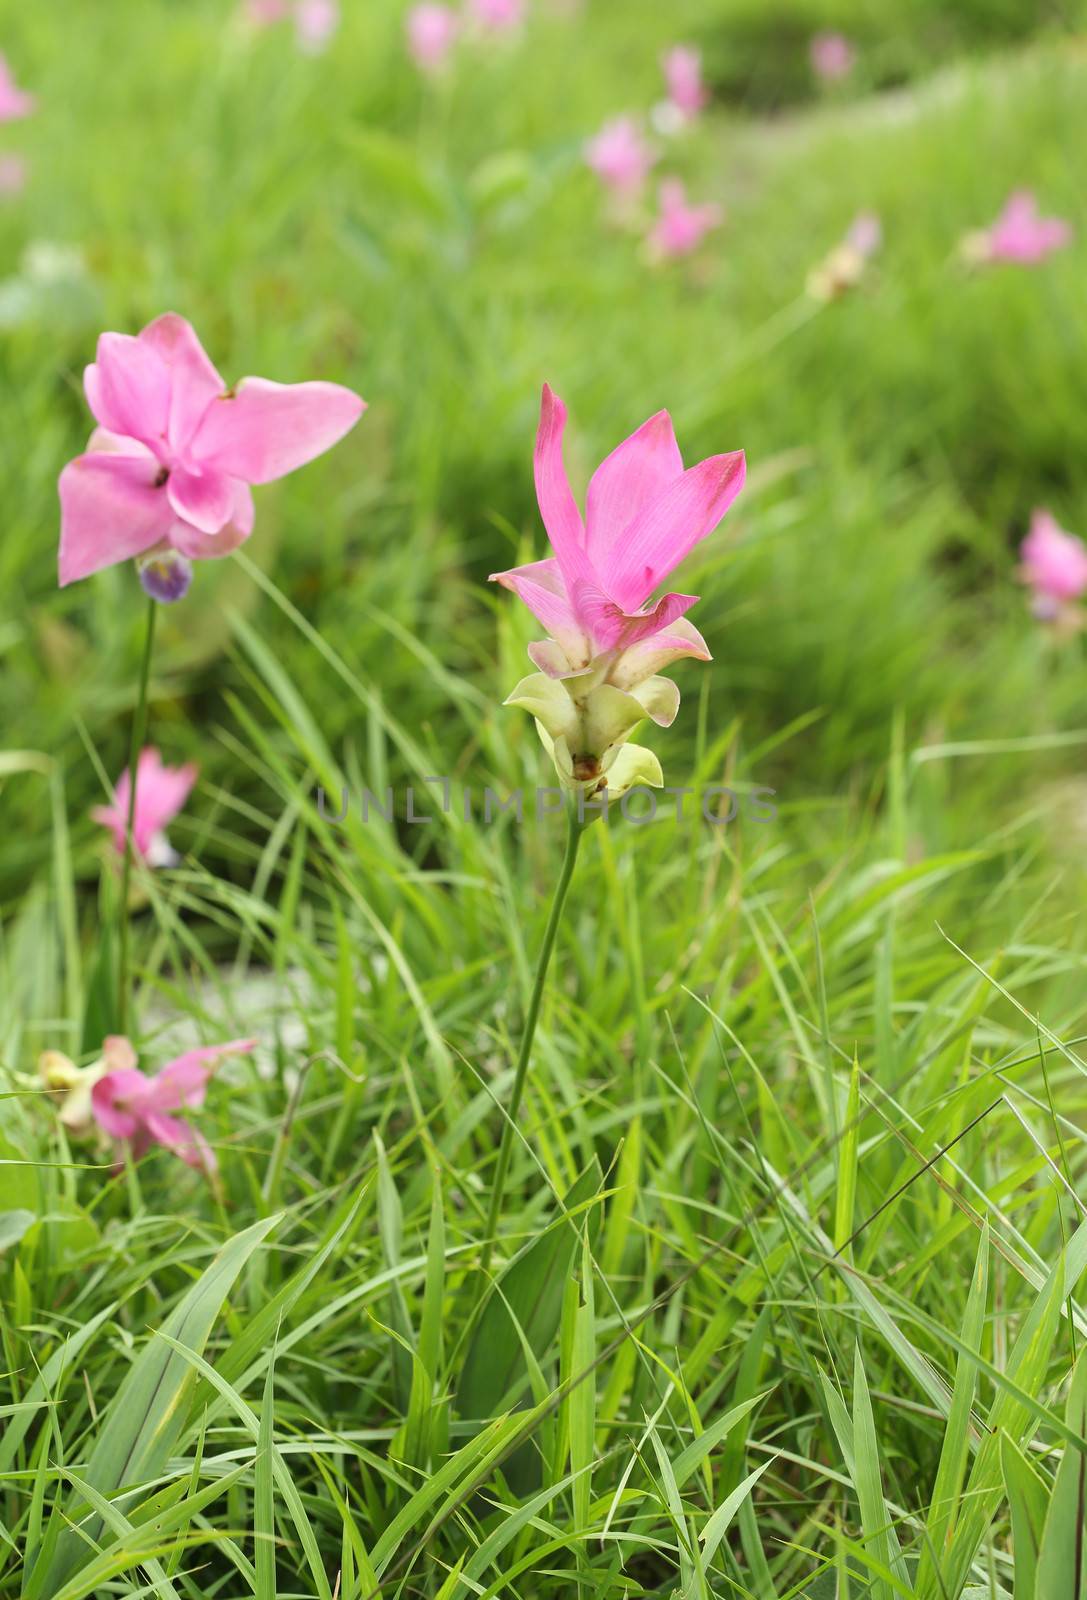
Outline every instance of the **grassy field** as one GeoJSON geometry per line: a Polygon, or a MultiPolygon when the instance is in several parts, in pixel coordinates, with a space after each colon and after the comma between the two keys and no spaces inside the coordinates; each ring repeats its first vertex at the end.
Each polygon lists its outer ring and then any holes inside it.
{"type": "Polygon", "coordinates": [[[1085,1162],[1084,643],[1035,623],[1015,566],[1035,506],[1087,536],[1087,311],[1084,295],[1087,21],[1072,5],[790,0],[589,0],[579,12],[535,0],[523,37],[462,46],[448,75],[429,83],[408,62],[395,0],[352,0],[326,53],[304,56],[284,25],[251,37],[217,0],[70,0],[4,11],[0,48],[39,108],[0,136],[30,164],[26,191],[0,202],[0,704],[0,1597],[39,1600],[116,1596],[470,1600],[659,1596],[772,1600],[1066,1600],[1081,1592],[1087,1422],[1085,1162]],[[234,559],[199,564],[189,598],[159,615],[149,737],[171,763],[197,761],[200,783],[170,832],[180,865],[136,874],[134,1041],[150,1069],[192,1044],[255,1035],[259,1048],[217,1074],[198,1122],[219,1158],[215,1184],[161,1148],[127,1164],[67,1135],[34,1076],[43,1049],[91,1062],[116,1022],[117,864],[91,813],[126,763],[143,640],[143,599],[129,564],[57,591],[57,474],[91,430],[80,378],[101,329],[133,332],[168,308],[190,318],[223,373],[350,384],[370,410],[336,450],[257,496],[257,531],[234,559]],[[497,1152],[564,835],[560,816],[483,818],[482,796],[556,781],[528,718],[502,705],[541,629],[487,574],[544,555],[531,463],[541,382],[570,405],[567,457],[574,485],[649,413],[668,407],[687,461],[744,448],[750,479],[727,520],[679,574],[715,660],[671,668],[685,700],[675,725],[648,735],[670,786],[731,786],[740,814],[725,827],[664,801],[651,827],[615,817],[586,831],[544,1001],[498,1230],[486,1243],[497,1152]],[[660,52],[680,38],[702,47],[714,103],[661,161],[727,217],[692,258],[651,266],[632,232],[610,224],[581,149],[607,118],[660,100],[660,52]],[[1077,230],[1072,246],[1036,267],[965,268],[957,246],[1023,186],[1077,230]],[[824,306],[804,293],[808,273],[865,209],[880,214],[885,242],[858,290],[824,306]],[[854,77],[829,91],[812,82],[807,43],[827,26],[857,41],[854,77]],[[390,787],[396,818],[362,817],[361,791],[390,787]]]}

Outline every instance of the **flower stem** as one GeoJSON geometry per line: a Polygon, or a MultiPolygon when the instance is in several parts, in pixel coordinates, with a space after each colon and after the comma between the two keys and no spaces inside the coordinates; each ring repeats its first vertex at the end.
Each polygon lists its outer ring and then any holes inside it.
{"type": "Polygon", "coordinates": [[[129,762],[129,790],[119,914],[118,1030],[122,1035],[127,1032],[129,992],[129,925],[128,906],[134,843],[133,835],[137,795],[137,772],[147,725],[147,695],[158,604],[150,597],[147,602],[145,637],[136,704],[132,723],[129,762]]]}
{"type": "Polygon", "coordinates": [[[481,1271],[487,1272],[500,1215],[505,1184],[544,988],[564,905],[575,867],[581,835],[586,824],[579,816],[577,802],[570,799],[567,804],[568,832],[564,860],[555,889],[525,1020],[521,1046],[509,1103],[506,1109],[500,1146],[491,1192],[481,1258],[481,1271]]]}

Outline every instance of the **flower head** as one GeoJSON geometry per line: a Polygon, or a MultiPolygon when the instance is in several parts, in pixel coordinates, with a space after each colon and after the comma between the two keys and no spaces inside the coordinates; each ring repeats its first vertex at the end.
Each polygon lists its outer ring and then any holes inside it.
{"type": "Polygon", "coordinates": [[[688,255],[698,248],[706,234],[721,225],[724,215],[722,208],[715,204],[692,205],[688,203],[685,186],[678,178],[668,178],[660,184],[659,215],[648,236],[649,253],[653,259],[675,258],[688,255]]]}
{"type": "Polygon", "coordinates": [[[712,457],[685,471],[669,414],[659,411],[617,447],[594,472],[589,484],[584,519],[571,491],[562,460],[566,407],[545,384],[535,456],[536,494],[554,556],[491,577],[520,597],[550,636],[529,646],[528,654],[540,672],[521,681],[506,702],[531,710],[565,784],[591,792],[605,786],[613,795],[627,785],[625,769],[658,773],[655,757],[625,744],[633,728],[646,716],[666,727],[676,716],[680,696],[673,682],[657,674],[679,658],[711,659],[705,641],[685,616],[698,597],[669,592],[651,604],[650,595],[696,545],[715,530],[743,486],[746,465],[742,451],[712,457]]]}
{"type": "Polygon", "coordinates": [[[257,1042],[252,1038],[189,1051],[164,1066],[156,1076],[148,1077],[136,1067],[134,1054],[129,1065],[110,1070],[96,1080],[91,1090],[91,1109],[95,1121],[105,1134],[130,1147],[133,1159],[139,1159],[153,1143],[173,1150],[189,1165],[211,1174],[216,1170],[215,1155],[201,1133],[174,1112],[199,1108],[204,1101],[207,1083],[223,1057],[250,1053],[257,1042]]]}
{"type": "Polygon", "coordinates": [[[874,212],[863,212],[854,220],[843,241],[808,275],[807,292],[812,298],[825,302],[837,299],[859,286],[867,273],[870,261],[881,247],[883,236],[882,223],[874,212]]]}
{"type": "Polygon", "coordinates": [[[84,1137],[93,1131],[95,1124],[92,1108],[92,1093],[94,1085],[109,1072],[128,1070],[136,1065],[136,1056],[128,1040],[120,1036],[108,1036],[103,1042],[101,1058],[86,1067],[79,1069],[65,1054],[49,1049],[39,1056],[38,1071],[45,1090],[59,1101],[59,1120],[72,1137],[84,1137]]]}
{"type": "Polygon", "coordinates": [[[294,16],[296,37],[300,49],[309,54],[319,54],[327,47],[338,28],[341,20],[339,0],[297,0],[294,16]]]}
{"type": "Polygon", "coordinates": [[[1031,191],[1022,190],[1012,195],[995,223],[987,230],[968,234],[961,244],[964,259],[973,264],[1001,262],[1031,265],[1037,264],[1054,251],[1064,248],[1071,242],[1073,231],[1070,223],[1058,218],[1048,218],[1040,216],[1036,198],[1031,191]]]}
{"type": "Polygon", "coordinates": [[[524,21],[525,0],[468,0],[468,13],[473,22],[484,31],[494,34],[509,33],[519,28],[524,21]]]}
{"type": "Polygon", "coordinates": [[[460,19],[449,6],[426,0],[409,10],[406,25],[408,51],[415,65],[424,73],[435,74],[444,67],[460,32],[460,19]]]}
{"type": "Polygon", "coordinates": [[[657,154],[643,136],[635,119],[628,116],[620,116],[606,123],[599,133],[586,144],[584,153],[586,162],[609,190],[624,199],[635,198],[641,192],[649,171],[657,158],[657,154]]]}
{"type": "Polygon", "coordinates": [[[701,52],[693,46],[676,45],[664,55],[662,63],[669,103],[684,121],[693,121],[708,102],[708,93],[703,82],[701,52]]]}
{"type": "Polygon", "coordinates": [[[22,119],[31,114],[36,108],[37,102],[34,96],[19,89],[12,74],[6,59],[0,54],[0,123],[22,119]]]}
{"type": "Polygon", "coordinates": [[[851,73],[856,63],[856,51],[850,40],[839,32],[825,31],[814,36],[810,45],[810,59],[813,70],[817,77],[828,83],[840,81],[851,73]]]}
{"type": "MultiPolygon", "coordinates": [[[[149,866],[158,867],[175,864],[179,860],[167,841],[165,830],[183,807],[198,775],[196,766],[190,763],[178,768],[165,766],[157,749],[149,747],[141,752],[137,766],[136,800],[133,822],[133,848],[149,866]]],[[[95,807],[91,813],[92,819],[111,830],[117,854],[124,854],[131,789],[130,774],[127,767],[117,782],[112,805],[95,807]]]]}
{"type": "Polygon", "coordinates": [[[1033,590],[1032,609],[1038,620],[1067,627],[1079,625],[1079,609],[1074,604],[1087,590],[1087,549],[1082,540],[1062,529],[1049,511],[1039,508],[1033,514],[1030,529],[1020,548],[1021,564],[1019,578],[1033,590]]]}
{"type": "Polygon", "coordinates": [[[136,337],[108,332],[99,338],[96,362],[85,370],[84,383],[88,404],[99,425],[91,437],[87,452],[68,464],[60,474],[61,530],[58,579],[63,586],[125,559],[172,551],[190,561],[227,555],[250,535],[255,515],[250,486],[271,482],[320,455],[348,432],[366,407],[355,393],[337,384],[316,381],[284,386],[261,378],[245,378],[228,390],[187,321],[171,312],[155,320],[136,337]]]}

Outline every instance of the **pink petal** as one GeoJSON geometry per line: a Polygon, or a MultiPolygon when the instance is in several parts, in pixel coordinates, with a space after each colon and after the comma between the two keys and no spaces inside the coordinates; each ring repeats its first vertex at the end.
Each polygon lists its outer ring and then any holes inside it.
{"type": "MultiPolygon", "coordinates": [[[[192,762],[178,768],[167,767],[156,748],[148,747],[141,752],[137,766],[136,802],[133,826],[133,844],[141,856],[146,856],[153,837],[167,826],[181,810],[198,776],[198,769],[192,762]]],[[[116,783],[113,808],[96,808],[95,819],[113,827],[118,850],[123,852],[130,795],[130,776],[127,767],[116,783]]]]}
{"type": "Polygon", "coordinates": [[[150,1111],[145,1118],[145,1128],[154,1141],[175,1153],[191,1167],[213,1173],[217,1167],[215,1157],[203,1135],[181,1119],[170,1116],[162,1112],[150,1111]]]}
{"type": "Polygon", "coordinates": [[[159,1110],[170,1110],[182,1107],[197,1108],[203,1103],[207,1083],[221,1060],[227,1057],[251,1053],[257,1042],[254,1038],[234,1040],[218,1045],[193,1049],[165,1065],[152,1081],[149,1103],[159,1110]]]}
{"type": "Polygon", "coordinates": [[[252,493],[247,485],[237,480],[231,480],[233,490],[233,506],[228,522],[213,534],[205,534],[187,523],[179,522],[174,524],[168,537],[172,547],[191,560],[216,559],[227,556],[240,546],[251,534],[254,523],[254,505],[252,493]]]}
{"type": "Polygon", "coordinates": [[[567,415],[565,406],[546,383],[543,388],[540,419],[535,449],[534,466],[537,497],[542,518],[568,589],[578,576],[589,577],[592,571],[585,549],[585,532],[580,514],[569,484],[563,460],[563,439],[567,415]]]}
{"type": "Polygon", "coordinates": [[[131,1139],[136,1135],[141,1119],[140,1109],[148,1088],[148,1080],[135,1067],[107,1073],[94,1084],[91,1091],[92,1112],[97,1123],[108,1134],[117,1139],[131,1139]]]}
{"type": "Polygon", "coordinates": [[[589,627],[597,650],[626,649],[665,630],[697,602],[698,596],[672,593],[666,594],[649,610],[627,612],[600,589],[586,586],[577,599],[578,611],[589,627]]]}
{"type": "Polygon", "coordinates": [[[587,492],[587,546],[591,559],[607,588],[609,553],[637,514],[670,483],[683,475],[683,463],[669,413],[662,410],[648,420],[613,450],[592,475],[587,492]]]}
{"type": "Polygon", "coordinates": [[[742,488],[747,470],[743,451],[711,457],[686,472],[669,485],[640,512],[628,528],[619,546],[612,550],[608,566],[607,591],[624,611],[634,611],[696,544],[713,532],[742,488]]]}
{"type": "Polygon", "coordinates": [[[170,386],[170,397],[167,430],[172,452],[179,453],[185,451],[212,401],[224,393],[226,385],[207,355],[190,323],[175,313],[166,313],[144,328],[138,336],[138,342],[153,353],[167,370],[170,386]]]}
{"type": "Polygon", "coordinates": [[[206,470],[216,470],[250,484],[264,484],[287,474],[334,446],[355,424],[365,409],[365,402],[348,388],[321,381],[283,385],[259,378],[246,378],[233,390],[219,397],[208,411],[192,443],[191,458],[206,470]]]}
{"type": "Polygon", "coordinates": [[[499,583],[516,594],[560,645],[572,665],[587,663],[590,653],[585,631],[574,612],[557,561],[554,557],[507,571],[490,575],[490,580],[499,583]]]}
{"type": "Polygon", "coordinates": [[[157,465],[151,458],[90,453],[72,460],[60,474],[61,531],[59,555],[59,582],[62,587],[103,568],[145,552],[165,536],[174,518],[162,486],[156,483],[157,465]]]}
{"type": "Polygon", "coordinates": [[[191,470],[176,465],[171,471],[167,485],[167,491],[170,503],[177,516],[206,535],[217,534],[230,519],[235,501],[235,482],[223,472],[191,470]]]}
{"type": "Polygon", "coordinates": [[[636,686],[647,678],[661,672],[675,660],[686,657],[707,661],[712,659],[708,646],[696,627],[685,617],[680,617],[662,631],[651,635],[626,649],[609,675],[611,682],[621,689],[628,690],[636,686]]]}
{"type": "Polygon", "coordinates": [[[105,332],[99,337],[96,362],[85,370],[84,383],[88,404],[97,421],[110,431],[143,441],[158,453],[165,446],[170,412],[171,388],[169,371],[156,351],[136,337],[105,332]]]}

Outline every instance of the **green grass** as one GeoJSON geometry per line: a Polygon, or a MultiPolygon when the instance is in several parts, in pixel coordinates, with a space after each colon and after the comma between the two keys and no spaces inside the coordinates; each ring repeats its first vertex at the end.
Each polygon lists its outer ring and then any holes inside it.
{"type": "Polygon", "coordinates": [[[751,107],[796,105],[809,23],[795,5],[593,3],[578,22],[537,17],[525,42],[425,90],[402,58],[400,6],[356,3],[328,56],[305,61],[278,32],[245,47],[209,0],[79,0],[10,15],[0,45],[42,109],[3,138],[34,163],[28,193],[0,210],[0,277],[15,278],[33,240],[80,250],[80,282],[3,294],[0,573],[0,1596],[93,1596],[592,1596],[1044,1600],[1075,1593],[1083,1429],[1084,1170],[1083,645],[1042,638],[1014,579],[1016,548],[1035,504],[1085,534],[1083,193],[1074,156],[1087,134],[1087,59],[1072,16],[1030,6],[961,8],[950,38],[931,7],[834,6],[815,18],[855,33],[876,64],[831,103],[762,122],[751,107]],[[223,1070],[200,1117],[222,1167],[218,1190],[160,1150],[117,1174],[93,1145],[69,1143],[27,1076],[47,1046],[91,1059],[110,1020],[114,882],[88,811],[125,762],[143,612],[128,569],[55,591],[56,473],[90,428],[78,378],[101,327],[132,330],[167,307],[191,317],[224,373],[348,381],[372,409],[338,450],[258,497],[258,529],[240,559],[200,569],[187,603],[160,617],[150,729],[167,759],[200,761],[201,786],[171,834],[185,862],[148,882],[133,930],[142,1059],[155,1067],[183,1040],[258,1034],[259,1055],[223,1070]],[[568,457],[575,480],[653,409],[670,407],[687,458],[744,446],[752,481],[721,531],[688,565],[714,664],[676,669],[685,702],[674,728],[651,736],[670,784],[776,790],[775,821],[598,823],[585,836],[544,1007],[487,1290],[478,1268],[502,1117],[562,840],[562,819],[465,818],[463,799],[552,781],[529,720],[499,703],[522,673],[532,624],[486,574],[543,550],[530,473],[538,387],[546,377],[571,405],[568,457]],[[655,272],[605,223],[579,147],[609,114],[653,103],[659,50],[680,36],[701,40],[721,92],[716,110],[668,159],[730,217],[696,263],[655,272]],[[962,272],[954,247],[1026,183],[1080,240],[1037,271],[962,272]],[[820,311],[802,299],[806,273],[868,206],[883,215],[886,249],[861,292],[820,311]],[[395,786],[399,821],[332,825],[315,798],[395,786]],[[436,813],[434,773],[452,775],[454,809],[436,813]],[[406,786],[435,820],[404,822],[406,786]]]}

